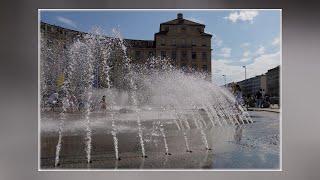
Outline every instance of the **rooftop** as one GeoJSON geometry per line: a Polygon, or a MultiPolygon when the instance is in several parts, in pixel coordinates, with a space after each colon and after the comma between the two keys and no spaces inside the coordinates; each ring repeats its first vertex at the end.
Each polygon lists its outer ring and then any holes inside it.
{"type": "Polygon", "coordinates": [[[183,25],[199,26],[204,26],[206,25],[202,24],[188,20],[183,18],[183,14],[182,13],[178,13],[177,16],[177,18],[173,20],[168,21],[160,24],[163,25],[181,25],[185,24],[183,25]]]}

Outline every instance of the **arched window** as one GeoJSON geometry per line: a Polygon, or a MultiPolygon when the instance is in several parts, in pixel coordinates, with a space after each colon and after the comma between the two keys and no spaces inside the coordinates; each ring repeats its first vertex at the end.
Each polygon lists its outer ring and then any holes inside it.
{"type": "Polygon", "coordinates": [[[181,45],[182,47],[186,46],[186,40],[185,39],[181,39],[181,45]]]}

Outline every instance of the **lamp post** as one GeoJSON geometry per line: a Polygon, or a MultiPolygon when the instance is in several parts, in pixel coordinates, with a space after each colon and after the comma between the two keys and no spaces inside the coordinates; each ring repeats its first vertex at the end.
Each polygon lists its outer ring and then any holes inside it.
{"type": "Polygon", "coordinates": [[[224,78],[225,86],[226,88],[226,75],[222,75],[224,78]]]}
{"type": "Polygon", "coordinates": [[[246,66],[242,66],[245,70],[245,81],[246,79],[246,66]]]}

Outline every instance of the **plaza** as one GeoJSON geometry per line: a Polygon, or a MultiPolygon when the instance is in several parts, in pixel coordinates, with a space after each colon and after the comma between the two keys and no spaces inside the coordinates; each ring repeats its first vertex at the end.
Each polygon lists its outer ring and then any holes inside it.
{"type": "Polygon", "coordinates": [[[47,170],[86,169],[211,169],[280,169],[280,114],[276,112],[259,111],[255,108],[248,111],[241,100],[243,98],[240,86],[236,86],[231,90],[212,82],[212,50],[211,34],[206,32],[204,24],[185,19],[182,13],[177,13],[177,18],[160,24],[159,32],[154,34],[154,40],[136,40],[123,38],[119,30],[112,29],[112,34],[107,36],[98,27],[89,33],[68,29],[42,22],[40,26],[40,133],[40,167],[47,170]]]}
{"type": "MultiPolygon", "coordinates": [[[[147,120],[143,122],[143,129],[148,131],[145,133],[146,143],[146,153],[148,157],[142,160],[139,149],[139,139],[136,134],[136,129],[132,129],[134,122],[122,122],[119,128],[123,129],[121,134],[118,137],[121,161],[115,161],[113,145],[107,142],[112,142],[111,128],[111,122],[106,122],[97,118],[93,124],[106,124],[95,130],[92,136],[93,140],[92,163],[88,165],[86,161],[85,145],[82,140],[86,132],[74,130],[64,135],[64,139],[61,154],[61,168],[66,169],[127,169],[233,169],[279,169],[280,156],[279,113],[271,112],[250,111],[250,114],[255,123],[236,127],[227,127],[213,128],[207,131],[209,145],[213,149],[210,151],[206,150],[201,139],[201,135],[195,125],[190,120],[191,129],[188,133],[188,139],[192,153],[186,153],[185,141],[182,132],[177,131],[174,124],[168,124],[166,128],[168,130],[167,135],[167,140],[170,156],[165,155],[165,149],[162,135],[152,132],[153,120],[147,120]]],[[[55,148],[57,140],[57,133],[52,128],[51,131],[41,134],[42,153],[40,161],[42,169],[50,169],[54,168],[55,148]]],[[[52,114],[43,120],[43,128],[47,128],[48,124],[53,123],[52,114]]],[[[73,129],[76,118],[65,126],[73,129]]]]}

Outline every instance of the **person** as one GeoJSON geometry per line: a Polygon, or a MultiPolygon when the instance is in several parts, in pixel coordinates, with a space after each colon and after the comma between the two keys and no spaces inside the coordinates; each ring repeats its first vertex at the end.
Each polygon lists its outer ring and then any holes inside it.
{"type": "Polygon", "coordinates": [[[261,92],[262,94],[262,98],[264,101],[265,97],[266,94],[264,89],[263,88],[261,92]]]}
{"type": "Polygon", "coordinates": [[[261,108],[262,106],[262,89],[258,89],[260,90],[256,92],[256,106],[257,108],[261,108]]]}
{"type": "Polygon", "coordinates": [[[79,98],[78,105],[78,109],[80,112],[84,111],[85,107],[85,101],[84,97],[80,96],[79,98]]]}
{"type": "Polygon", "coordinates": [[[267,94],[265,94],[263,101],[263,107],[268,108],[270,107],[270,102],[269,95],[267,94]]]}
{"type": "Polygon", "coordinates": [[[66,96],[62,98],[62,104],[63,110],[64,112],[68,111],[70,107],[70,103],[68,97],[66,96]]]}
{"type": "Polygon", "coordinates": [[[256,106],[255,99],[254,95],[250,95],[249,100],[249,107],[255,107],[256,106]]]}
{"type": "Polygon", "coordinates": [[[235,88],[235,92],[236,104],[239,105],[243,105],[243,98],[241,89],[239,85],[237,84],[235,88]]]}
{"type": "Polygon", "coordinates": [[[76,110],[77,103],[77,99],[74,95],[70,95],[69,100],[70,107],[69,105],[70,109],[70,111],[73,112],[76,110]]]}
{"type": "Polygon", "coordinates": [[[106,97],[107,96],[103,95],[101,101],[100,102],[101,108],[102,110],[106,110],[106,105],[107,107],[106,101],[106,97]]]}
{"type": "Polygon", "coordinates": [[[245,107],[248,107],[246,108],[250,107],[251,95],[249,94],[247,94],[245,98],[245,107]]]}
{"type": "Polygon", "coordinates": [[[57,105],[58,101],[58,97],[59,97],[58,93],[55,92],[51,94],[48,100],[49,105],[52,111],[54,111],[54,107],[57,105]]]}

